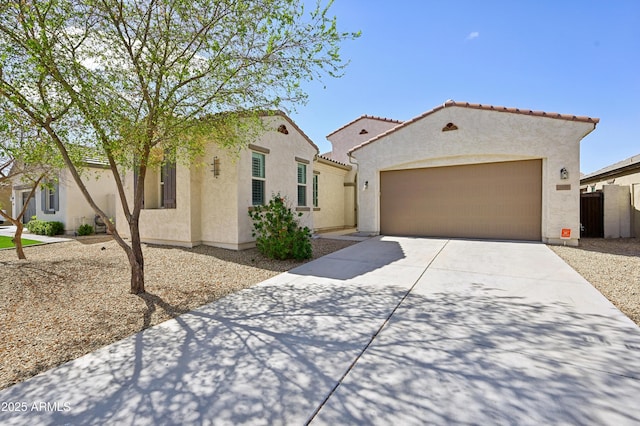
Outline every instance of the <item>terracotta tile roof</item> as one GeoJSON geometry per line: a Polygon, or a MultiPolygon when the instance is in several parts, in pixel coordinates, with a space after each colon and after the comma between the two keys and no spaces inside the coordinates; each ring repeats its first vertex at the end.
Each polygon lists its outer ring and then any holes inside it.
{"type": "Polygon", "coordinates": [[[447,100],[442,104],[399,125],[351,149],[348,153],[352,152],[381,138],[438,111],[448,107],[459,107],[509,113],[564,120],[591,123],[595,125],[599,122],[599,118],[595,118],[584,116],[578,116],[567,114],[563,114],[552,112],[537,111],[512,107],[497,106],[471,103],[465,102],[458,102],[451,100],[447,100]]]}
{"type": "Polygon", "coordinates": [[[352,169],[351,168],[353,167],[351,165],[338,161],[324,155],[318,155],[317,158],[325,161],[331,163],[341,166],[344,168],[352,169]]]}
{"type": "Polygon", "coordinates": [[[326,136],[327,138],[336,133],[355,123],[360,120],[365,119],[370,119],[387,122],[398,124],[404,123],[402,121],[388,118],[374,116],[368,115],[363,115],[342,126],[336,130],[335,130],[326,136]]]}

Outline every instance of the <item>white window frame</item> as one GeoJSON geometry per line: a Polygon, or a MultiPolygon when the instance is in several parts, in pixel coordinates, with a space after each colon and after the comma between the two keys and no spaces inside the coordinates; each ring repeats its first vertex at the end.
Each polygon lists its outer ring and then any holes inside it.
{"type": "Polygon", "coordinates": [[[297,166],[297,207],[307,207],[307,165],[298,161],[297,166]],[[303,200],[301,200],[301,190],[302,188],[303,200]],[[301,167],[302,169],[302,175],[301,172],[301,167]]]}
{"type": "Polygon", "coordinates": [[[314,208],[318,208],[319,206],[319,174],[314,173],[313,178],[312,200],[312,203],[314,208]]]}
{"type": "Polygon", "coordinates": [[[264,153],[256,152],[252,151],[252,155],[251,170],[252,174],[251,187],[252,205],[265,205],[266,175],[266,156],[264,153]],[[254,191],[254,182],[261,181],[262,183],[262,192],[261,196],[262,200],[259,204],[255,202],[254,191]],[[254,159],[259,158],[261,162],[261,169],[257,176],[254,172],[254,159]]]}

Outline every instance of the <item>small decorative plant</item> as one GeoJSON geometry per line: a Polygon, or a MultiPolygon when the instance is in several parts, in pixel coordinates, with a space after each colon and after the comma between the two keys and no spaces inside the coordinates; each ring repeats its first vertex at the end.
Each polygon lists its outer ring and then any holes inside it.
{"type": "Polygon", "coordinates": [[[292,258],[298,260],[312,258],[311,232],[309,228],[300,226],[297,218],[303,215],[295,212],[286,204],[286,198],[276,193],[267,205],[255,206],[249,214],[253,221],[253,230],[252,234],[256,239],[256,246],[261,253],[271,258],[283,260],[292,258]]]}
{"type": "Polygon", "coordinates": [[[77,234],[80,236],[85,236],[90,235],[94,233],[94,227],[88,224],[83,224],[78,227],[77,234]]]}

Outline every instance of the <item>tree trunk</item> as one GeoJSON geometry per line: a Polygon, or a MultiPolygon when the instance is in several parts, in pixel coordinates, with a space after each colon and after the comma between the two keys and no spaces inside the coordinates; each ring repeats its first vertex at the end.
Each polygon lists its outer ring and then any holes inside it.
{"type": "Polygon", "coordinates": [[[130,222],[131,244],[131,250],[129,253],[129,260],[131,268],[131,284],[130,293],[135,294],[140,294],[145,293],[144,278],[144,261],[141,244],[138,224],[137,220],[133,220],[130,222]]]}
{"type": "Polygon", "coordinates": [[[26,258],[23,248],[21,238],[23,230],[23,225],[21,221],[12,222],[16,225],[16,231],[12,241],[14,242],[18,259],[25,260],[26,258]]]}
{"type": "Polygon", "coordinates": [[[0,216],[7,220],[16,226],[16,231],[12,240],[16,248],[18,259],[22,260],[26,260],[26,256],[23,249],[21,238],[23,231],[24,226],[21,221],[24,211],[27,207],[23,207],[23,212],[18,216],[18,220],[1,211],[0,212],[0,216]]]}
{"type": "Polygon", "coordinates": [[[15,245],[18,259],[22,260],[26,260],[26,256],[23,249],[21,238],[24,226],[22,222],[22,219],[27,209],[29,202],[33,197],[40,182],[44,177],[45,175],[43,174],[35,181],[26,201],[23,205],[22,209],[18,216],[15,219],[4,212],[0,210],[0,216],[9,221],[16,226],[16,231],[12,240],[15,245]]]}

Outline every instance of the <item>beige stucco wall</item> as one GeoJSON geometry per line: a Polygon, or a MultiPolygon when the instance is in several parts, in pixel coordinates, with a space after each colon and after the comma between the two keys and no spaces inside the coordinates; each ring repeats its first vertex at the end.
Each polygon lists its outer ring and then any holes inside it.
{"type": "Polygon", "coordinates": [[[343,228],[346,226],[345,215],[348,207],[345,186],[345,179],[351,171],[351,167],[342,166],[319,158],[313,165],[314,173],[318,174],[318,208],[314,209],[313,217],[315,230],[319,231],[333,229],[343,228]]]}
{"type": "Polygon", "coordinates": [[[202,177],[199,194],[201,206],[200,211],[201,240],[203,244],[233,249],[238,249],[238,160],[238,156],[216,146],[214,142],[206,147],[206,165],[199,172],[202,177]],[[211,164],[216,155],[219,160],[220,174],[215,178],[211,164]]]}
{"type": "Polygon", "coordinates": [[[357,200],[357,167],[352,166],[352,168],[345,177],[344,185],[344,202],[345,208],[344,219],[345,227],[355,227],[357,224],[357,207],[358,209],[357,200]]]}
{"type": "MultiPolygon", "coordinates": [[[[191,190],[192,172],[188,166],[179,163],[176,167],[176,209],[152,208],[146,208],[141,211],[139,225],[141,240],[148,243],[191,247],[198,244],[192,239],[191,203],[192,197],[191,190]]],[[[118,232],[124,237],[130,237],[128,226],[119,199],[117,203],[116,224],[118,232]]],[[[133,171],[126,174],[124,181],[124,186],[130,208],[133,209],[133,171]]],[[[152,171],[145,178],[145,196],[156,192],[156,173],[152,171]]]]}
{"type": "MultiPolygon", "coordinates": [[[[60,189],[60,212],[55,215],[43,215],[40,206],[41,198],[40,193],[36,194],[36,200],[38,217],[42,216],[45,220],[59,220],[65,224],[65,233],[74,233],[81,224],[89,224],[94,226],[95,213],[76,184],[68,170],[64,170],[60,175],[59,185],[60,189]],[[52,217],[60,217],[60,219],[52,219],[52,217]]],[[[117,191],[115,182],[111,169],[95,168],[86,168],[81,172],[82,180],[95,203],[109,217],[115,217],[115,199],[117,191]]]]}
{"type": "MultiPolygon", "coordinates": [[[[12,208],[11,199],[12,191],[10,186],[5,186],[7,187],[0,186],[0,209],[5,210],[8,214],[12,214],[12,208]]],[[[0,221],[3,220],[1,217],[0,221]]]]}
{"type": "Polygon", "coordinates": [[[362,117],[345,127],[326,137],[332,144],[331,158],[342,163],[349,164],[349,159],[347,153],[350,149],[400,124],[399,123],[366,117],[362,117]],[[364,128],[368,132],[364,134],[359,134],[364,128]]]}
{"type": "Polygon", "coordinates": [[[631,236],[631,196],[629,186],[611,185],[605,185],[602,189],[604,193],[604,238],[627,238],[631,236]]]}
{"type": "Polygon", "coordinates": [[[577,245],[579,236],[579,141],[594,128],[594,124],[451,106],[432,113],[353,152],[358,164],[358,184],[360,189],[365,181],[369,182],[367,190],[359,190],[358,228],[361,232],[378,233],[380,228],[379,213],[379,171],[388,170],[532,159],[542,159],[542,241],[560,244],[561,229],[568,228],[572,230],[572,238],[567,244],[577,245]],[[450,122],[458,126],[458,130],[442,132],[442,128],[450,122]],[[564,166],[569,172],[569,180],[560,180],[560,171],[564,166]],[[571,190],[557,190],[556,185],[571,185],[571,190]]]}
{"type": "MultiPolygon", "coordinates": [[[[306,170],[307,174],[306,194],[307,206],[300,220],[301,225],[314,229],[314,223],[312,209],[312,189],[313,161],[318,152],[316,147],[310,144],[304,136],[297,132],[288,120],[280,116],[273,116],[263,118],[268,129],[253,145],[270,150],[265,156],[265,199],[266,203],[274,195],[278,193],[287,198],[289,205],[295,209],[297,202],[297,165],[296,156],[308,162],[306,170]],[[283,123],[290,133],[286,135],[275,130],[283,123]]],[[[247,211],[252,205],[251,182],[252,178],[251,171],[252,158],[251,149],[241,151],[238,161],[238,185],[237,214],[239,242],[240,248],[249,247],[254,245],[255,240],[252,236],[252,223],[247,211]]]]}

